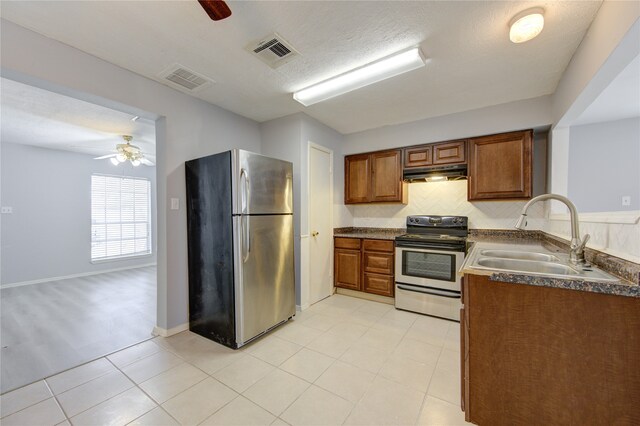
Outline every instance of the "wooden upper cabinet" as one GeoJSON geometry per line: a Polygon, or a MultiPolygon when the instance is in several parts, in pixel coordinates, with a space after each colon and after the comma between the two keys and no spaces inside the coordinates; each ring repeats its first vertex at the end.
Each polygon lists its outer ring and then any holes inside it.
{"type": "Polygon", "coordinates": [[[406,203],[406,183],[402,181],[401,149],[362,154],[345,156],[345,204],[380,202],[393,202],[406,203]]]}
{"type": "Polygon", "coordinates": [[[474,138],[469,140],[468,185],[468,201],[485,200],[516,199],[527,199],[532,197],[532,158],[533,138],[530,130],[474,138]]]}
{"type": "Polygon", "coordinates": [[[432,145],[424,145],[424,146],[409,148],[404,149],[404,168],[422,167],[431,166],[433,163],[433,149],[432,145]]]}
{"type": "Polygon", "coordinates": [[[371,188],[372,192],[370,201],[377,202],[402,201],[403,195],[402,169],[401,160],[401,150],[393,150],[381,152],[371,154],[371,163],[372,171],[371,188]]]}
{"type": "Polygon", "coordinates": [[[369,154],[362,154],[358,155],[345,156],[345,204],[362,203],[369,202],[370,192],[370,179],[371,171],[369,154]]]}
{"type": "Polygon", "coordinates": [[[458,141],[434,144],[433,149],[433,165],[439,165],[463,163],[466,163],[466,140],[458,141]]]}

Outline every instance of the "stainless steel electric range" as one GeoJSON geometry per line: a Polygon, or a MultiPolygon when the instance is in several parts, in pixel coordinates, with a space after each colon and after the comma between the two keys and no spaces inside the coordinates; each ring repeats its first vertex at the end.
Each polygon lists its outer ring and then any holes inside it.
{"type": "Polygon", "coordinates": [[[466,252],[466,240],[468,233],[468,218],[463,216],[407,216],[407,233],[395,238],[395,304],[396,308],[449,319],[458,321],[461,305],[461,280],[458,271],[464,260],[466,252]]]}

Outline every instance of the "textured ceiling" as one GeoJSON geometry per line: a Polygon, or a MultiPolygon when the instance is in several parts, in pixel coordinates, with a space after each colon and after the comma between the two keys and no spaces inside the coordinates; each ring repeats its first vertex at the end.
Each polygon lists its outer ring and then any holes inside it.
{"type": "Polygon", "coordinates": [[[217,23],[210,20],[195,0],[182,1],[81,1],[1,1],[0,12],[3,18],[153,79],[170,64],[177,62],[211,78],[218,82],[195,96],[255,120],[264,121],[302,111],[343,133],[347,133],[554,93],[560,77],[598,10],[601,1],[473,1],[374,1],[254,1],[229,2],[234,15],[217,23]],[[419,45],[430,59],[426,67],[306,108],[290,98],[293,91],[413,45],[419,45]],[[248,53],[244,48],[275,30],[300,52],[301,56],[274,71],[248,53]],[[533,6],[545,7],[545,29],[538,38],[517,46],[508,40],[508,22],[516,13],[533,6]]]}
{"type": "Polygon", "coordinates": [[[624,119],[636,117],[640,117],[640,56],[638,56],[623,70],[582,114],[578,119],[574,121],[573,125],[579,125],[624,119]]]}
{"type": "Polygon", "coordinates": [[[123,142],[121,135],[125,134],[134,136],[132,144],[139,146],[148,158],[154,159],[155,155],[155,123],[142,119],[132,123],[132,115],[2,78],[0,96],[1,122],[1,141],[83,153],[99,156],[111,153],[115,149],[115,145],[123,142]]]}

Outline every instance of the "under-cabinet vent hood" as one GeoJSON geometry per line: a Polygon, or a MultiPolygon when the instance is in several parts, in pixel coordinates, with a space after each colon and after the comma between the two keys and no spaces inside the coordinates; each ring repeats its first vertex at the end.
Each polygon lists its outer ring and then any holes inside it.
{"type": "Polygon", "coordinates": [[[429,182],[466,179],[467,177],[467,167],[465,164],[459,165],[429,167],[403,170],[403,180],[410,183],[413,182],[429,182]]]}

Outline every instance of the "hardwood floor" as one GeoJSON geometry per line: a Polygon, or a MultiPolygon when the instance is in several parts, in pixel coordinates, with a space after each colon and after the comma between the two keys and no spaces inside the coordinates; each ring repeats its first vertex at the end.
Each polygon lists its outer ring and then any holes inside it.
{"type": "Polygon", "coordinates": [[[1,349],[0,372],[0,393],[5,392],[35,381],[148,339],[156,322],[156,267],[146,267],[91,276],[4,289],[0,290],[0,339],[1,349]]]}

